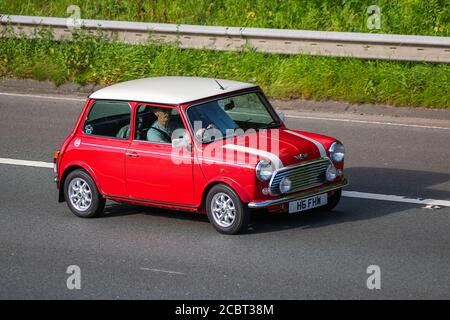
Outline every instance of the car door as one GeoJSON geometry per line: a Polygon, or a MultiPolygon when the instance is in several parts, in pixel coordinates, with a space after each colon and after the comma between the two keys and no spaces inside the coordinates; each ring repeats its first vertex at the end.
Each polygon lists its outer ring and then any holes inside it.
{"type": "Polygon", "coordinates": [[[169,127],[173,130],[185,130],[178,110],[174,107],[147,105],[138,105],[135,110],[135,130],[132,141],[126,153],[126,181],[129,198],[136,199],[157,203],[189,206],[193,205],[193,154],[189,147],[172,148],[171,141],[165,140],[166,134],[160,130],[165,126],[158,126],[158,110],[163,110],[170,113],[169,127]],[[159,140],[154,137],[159,137],[159,140]]]}
{"type": "Polygon", "coordinates": [[[108,101],[100,100],[93,103],[85,120],[80,134],[75,137],[74,142],[74,147],[78,149],[78,155],[92,170],[95,174],[96,179],[103,193],[108,196],[127,197],[125,175],[125,153],[130,144],[131,137],[125,129],[131,125],[131,107],[129,103],[118,101],[108,101]]]}

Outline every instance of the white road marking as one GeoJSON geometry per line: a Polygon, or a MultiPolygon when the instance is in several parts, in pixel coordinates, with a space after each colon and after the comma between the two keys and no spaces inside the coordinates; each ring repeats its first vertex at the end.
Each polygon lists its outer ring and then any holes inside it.
{"type": "Polygon", "coordinates": [[[149,268],[141,267],[140,270],[149,271],[165,273],[173,274],[184,275],[184,273],[175,271],[165,270],[149,268]]]}
{"type": "Polygon", "coordinates": [[[343,191],[342,194],[344,197],[357,198],[365,199],[378,200],[394,202],[398,202],[416,204],[426,205],[433,206],[443,206],[450,207],[450,201],[445,200],[425,199],[417,199],[405,197],[403,196],[389,195],[370,193],[361,192],[353,191],[343,191]]]}
{"type": "MultiPolygon", "coordinates": [[[[342,194],[344,197],[365,199],[374,200],[380,200],[384,201],[405,203],[418,204],[428,206],[439,206],[450,207],[450,200],[423,199],[417,198],[410,198],[402,196],[370,193],[353,191],[343,191],[342,194]]],[[[53,163],[49,162],[35,161],[22,160],[6,158],[0,158],[0,164],[16,165],[21,166],[27,166],[45,168],[53,168],[53,163]]],[[[148,268],[144,270],[178,273],[177,272],[167,271],[155,269],[148,269],[148,268]]]]}
{"type": "MultiPolygon", "coordinates": [[[[423,125],[406,124],[389,122],[373,121],[359,120],[340,118],[323,117],[305,116],[286,115],[286,118],[301,119],[321,120],[330,121],[335,121],[357,123],[383,125],[395,126],[408,127],[431,129],[450,130],[450,127],[429,126],[423,125]]],[[[81,98],[59,97],[43,95],[25,94],[16,93],[0,92],[0,95],[9,96],[25,97],[45,99],[61,100],[74,101],[80,101],[84,102],[87,99],[81,98]]]]}
{"type": "Polygon", "coordinates": [[[48,162],[36,161],[21,160],[6,158],[0,158],[0,164],[7,164],[11,165],[28,166],[35,167],[48,168],[53,168],[53,163],[48,162]]]}
{"type": "Polygon", "coordinates": [[[383,125],[394,126],[407,127],[420,128],[431,129],[450,130],[450,127],[428,126],[424,125],[406,124],[389,122],[373,121],[359,120],[340,118],[321,117],[309,116],[302,116],[286,115],[286,118],[303,119],[320,120],[333,121],[344,122],[355,123],[370,124],[383,125]]]}
{"type": "Polygon", "coordinates": [[[28,94],[10,93],[0,92],[0,95],[7,96],[26,97],[32,98],[47,99],[57,100],[76,101],[82,101],[82,102],[86,101],[86,97],[85,99],[79,98],[62,97],[58,97],[47,95],[40,95],[28,94]]]}

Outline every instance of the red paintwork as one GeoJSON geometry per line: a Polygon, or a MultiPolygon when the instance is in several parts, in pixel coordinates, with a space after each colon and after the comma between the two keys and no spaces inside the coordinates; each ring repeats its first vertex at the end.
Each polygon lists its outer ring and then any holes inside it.
{"type": "MultiPolygon", "coordinates": [[[[174,209],[204,212],[202,204],[209,187],[217,183],[224,183],[233,188],[243,202],[257,201],[273,199],[273,196],[262,194],[261,189],[268,186],[268,182],[261,182],[256,178],[255,167],[260,158],[259,156],[245,155],[245,165],[229,163],[223,155],[209,154],[208,149],[219,144],[234,144],[246,146],[259,137],[260,132],[249,133],[241,137],[202,145],[193,138],[191,130],[188,130],[194,145],[189,153],[185,149],[182,157],[184,164],[175,165],[171,160],[172,146],[165,144],[156,144],[132,140],[132,136],[126,140],[87,135],[82,132],[83,123],[94,101],[88,98],[81,114],[72,131],[62,144],[57,162],[58,171],[57,176],[58,189],[61,189],[64,179],[73,168],[83,168],[90,174],[96,183],[100,193],[105,197],[116,201],[158,206],[174,209]],[[137,158],[125,156],[126,152],[139,154],[137,158]],[[205,159],[215,160],[215,163],[204,163],[205,159]],[[81,141],[79,145],[75,146],[77,139],[81,141]]],[[[312,142],[285,132],[287,128],[282,125],[277,138],[272,130],[268,130],[269,144],[278,140],[279,146],[279,157],[285,166],[320,157],[318,149],[312,142]],[[293,156],[301,153],[309,153],[305,160],[296,160],[293,156]]],[[[319,141],[327,150],[336,139],[313,133],[291,130],[319,141]]],[[[181,114],[185,127],[189,128],[185,114],[186,110],[192,103],[174,106],[181,114]]],[[[129,102],[132,110],[131,132],[134,132],[135,112],[140,102],[129,102]]],[[[269,211],[283,210],[283,206],[278,206],[269,211]]],[[[343,169],[343,162],[335,165],[338,169],[343,169]]]]}

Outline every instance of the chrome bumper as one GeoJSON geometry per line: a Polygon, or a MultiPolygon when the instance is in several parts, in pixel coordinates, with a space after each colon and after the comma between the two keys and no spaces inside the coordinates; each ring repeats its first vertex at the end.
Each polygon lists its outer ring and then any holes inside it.
{"type": "Polygon", "coordinates": [[[344,177],[343,181],[339,182],[335,184],[322,186],[322,187],[307,191],[293,194],[285,197],[276,199],[257,202],[250,202],[248,205],[249,208],[254,209],[264,208],[275,205],[283,204],[291,201],[298,200],[331,191],[342,188],[348,185],[348,181],[344,177]]]}

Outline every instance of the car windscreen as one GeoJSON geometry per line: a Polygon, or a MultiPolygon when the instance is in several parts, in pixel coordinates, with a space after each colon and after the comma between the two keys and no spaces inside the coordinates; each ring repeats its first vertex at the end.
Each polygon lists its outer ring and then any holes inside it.
{"type": "Polygon", "coordinates": [[[203,142],[208,142],[212,139],[204,139],[202,135],[210,130],[216,132],[214,136],[216,140],[220,134],[224,138],[235,133],[237,129],[247,130],[252,129],[256,130],[266,128],[275,127],[280,125],[279,120],[274,116],[272,108],[260,93],[255,92],[227,97],[188,107],[187,114],[196,137],[203,142]]]}

